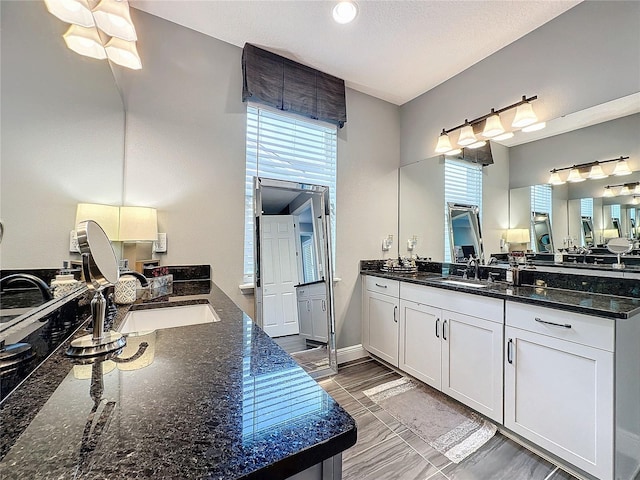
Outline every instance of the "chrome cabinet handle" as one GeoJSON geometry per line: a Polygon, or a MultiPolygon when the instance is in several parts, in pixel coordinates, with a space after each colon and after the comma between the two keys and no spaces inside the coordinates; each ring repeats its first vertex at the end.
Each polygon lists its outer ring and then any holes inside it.
{"type": "Polygon", "coordinates": [[[446,331],[446,327],[448,320],[444,320],[442,330],[442,338],[445,340],[447,340],[446,331]]]}
{"type": "Polygon", "coordinates": [[[571,329],[573,325],[569,324],[562,324],[546,321],[543,320],[537,317],[535,319],[536,322],[549,325],[556,326],[564,328],[571,329]]]}
{"type": "Polygon", "coordinates": [[[307,300],[307,311],[309,312],[311,311],[311,307],[310,300],[307,300]]]}
{"type": "Polygon", "coordinates": [[[398,306],[396,306],[398,305],[394,306],[394,310],[393,319],[395,323],[398,323],[397,316],[397,314],[398,306]]]}
{"type": "Polygon", "coordinates": [[[507,359],[508,363],[513,364],[512,351],[513,344],[513,340],[511,339],[509,339],[507,345],[507,359]]]}
{"type": "Polygon", "coordinates": [[[441,319],[437,318],[435,324],[435,334],[437,338],[440,338],[439,331],[439,324],[440,320],[441,319]]]}
{"type": "Polygon", "coordinates": [[[325,311],[326,311],[326,302],[323,298],[322,303],[322,310],[325,311]]]}
{"type": "Polygon", "coordinates": [[[381,288],[385,288],[386,290],[387,286],[388,285],[381,285],[377,283],[375,283],[376,286],[381,288]]]}

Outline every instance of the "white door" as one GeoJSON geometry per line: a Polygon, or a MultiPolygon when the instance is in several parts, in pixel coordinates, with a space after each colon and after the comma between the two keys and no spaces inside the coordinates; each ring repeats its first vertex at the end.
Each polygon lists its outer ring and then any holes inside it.
{"type": "Polygon", "coordinates": [[[502,364],[503,324],[453,312],[443,311],[442,350],[443,357],[442,392],[452,397],[496,421],[503,422],[503,369],[502,364]]]}
{"type": "Polygon", "coordinates": [[[440,309],[409,301],[400,300],[400,341],[399,368],[435,388],[441,390],[441,333],[442,321],[440,309]]]}
{"type": "Polygon", "coordinates": [[[613,353],[595,348],[507,326],[505,332],[506,347],[505,376],[505,426],[578,467],[603,480],[611,480],[613,476],[613,401],[613,353]]]}
{"type": "Polygon", "coordinates": [[[261,227],[261,274],[263,295],[262,310],[262,326],[265,332],[272,337],[299,334],[297,312],[297,304],[295,286],[298,280],[293,217],[289,215],[263,215],[261,227]]]}

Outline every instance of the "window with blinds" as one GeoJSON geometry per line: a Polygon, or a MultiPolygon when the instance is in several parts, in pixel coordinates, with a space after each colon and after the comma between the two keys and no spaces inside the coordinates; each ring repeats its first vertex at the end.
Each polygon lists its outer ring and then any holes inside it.
{"type": "Polygon", "coordinates": [[[550,221],[552,216],[552,189],[551,185],[532,185],[530,188],[530,194],[531,208],[532,212],[543,213],[548,213],[550,221]]]}
{"type": "Polygon", "coordinates": [[[592,218],[593,220],[593,198],[581,198],[580,201],[580,212],[581,216],[587,216],[592,218]]]}
{"type": "Polygon", "coordinates": [[[337,130],[335,126],[301,118],[249,104],[247,110],[245,205],[244,282],[253,281],[254,268],[253,249],[253,177],[257,176],[281,180],[300,182],[329,187],[330,202],[332,246],[335,259],[335,216],[336,192],[337,130]]]}
{"type": "Polygon", "coordinates": [[[452,262],[451,255],[450,239],[447,204],[450,202],[472,205],[477,205],[479,209],[480,218],[482,218],[482,169],[481,165],[453,161],[445,159],[445,203],[444,254],[445,262],[452,262]]]}

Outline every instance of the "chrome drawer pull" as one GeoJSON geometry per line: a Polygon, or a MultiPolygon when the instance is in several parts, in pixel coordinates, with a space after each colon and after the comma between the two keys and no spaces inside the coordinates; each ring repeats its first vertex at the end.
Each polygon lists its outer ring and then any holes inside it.
{"type": "Polygon", "coordinates": [[[440,320],[441,319],[437,318],[435,324],[435,334],[437,338],[440,338],[439,332],[438,327],[439,329],[439,324],[440,320]]]}
{"type": "Polygon", "coordinates": [[[381,285],[377,283],[375,283],[376,286],[382,288],[387,288],[387,285],[381,285]]]}
{"type": "Polygon", "coordinates": [[[556,326],[564,328],[568,328],[568,329],[572,328],[571,324],[562,324],[546,321],[539,319],[541,318],[536,317],[535,320],[536,322],[554,326],[556,326]]]}
{"type": "Polygon", "coordinates": [[[508,340],[507,347],[507,359],[508,363],[513,364],[512,350],[513,346],[513,341],[511,338],[508,340]]]}

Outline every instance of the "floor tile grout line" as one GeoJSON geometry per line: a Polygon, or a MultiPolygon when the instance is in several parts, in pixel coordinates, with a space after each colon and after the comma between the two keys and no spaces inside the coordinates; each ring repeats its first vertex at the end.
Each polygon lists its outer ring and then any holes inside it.
{"type": "MultiPolygon", "coordinates": [[[[390,371],[392,372],[387,372],[380,375],[374,377],[368,378],[365,380],[359,381],[353,384],[354,385],[349,385],[349,389],[350,388],[356,387],[364,383],[370,382],[384,377],[387,376],[394,374],[396,372],[390,371]]],[[[340,386],[346,390],[347,388],[348,387],[341,385],[339,381],[334,379],[335,382],[340,386]]]]}

